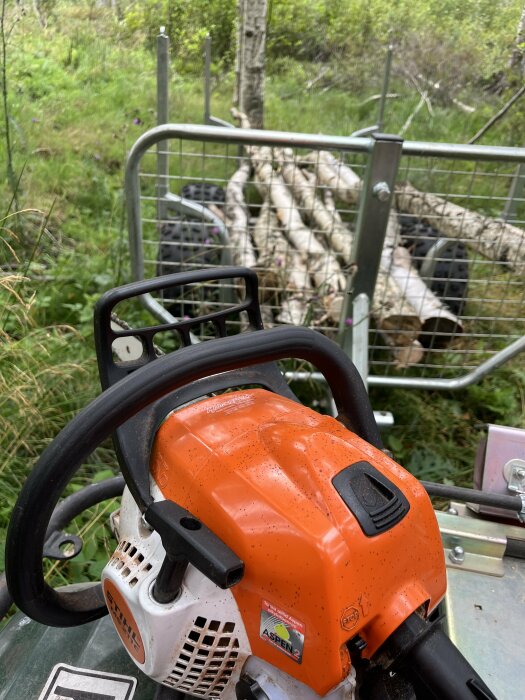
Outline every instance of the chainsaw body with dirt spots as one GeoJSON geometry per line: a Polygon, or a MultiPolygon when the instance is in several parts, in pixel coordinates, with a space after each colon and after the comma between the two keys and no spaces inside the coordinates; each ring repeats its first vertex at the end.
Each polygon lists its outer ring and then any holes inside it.
{"type": "Polygon", "coordinates": [[[108,611],[117,633],[132,662],[155,684],[155,697],[236,700],[443,698],[473,700],[495,697],[442,630],[435,614],[446,589],[445,562],[440,532],[429,497],[421,484],[385,453],[364,386],[348,357],[333,343],[309,328],[261,328],[256,273],[240,268],[188,272],[129,285],[107,292],[96,307],[96,340],[103,393],[68,425],[46,450],[23,489],[11,520],[6,556],[9,589],[20,609],[43,625],[64,628],[93,623],[108,611]],[[126,484],[119,513],[113,520],[119,543],[103,572],[101,585],[72,590],[52,590],[43,580],[41,560],[49,520],[61,492],[90,451],[112,433],[126,484]],[[120,301],[165,287],[172,288],[228,277],[245,282],[242,299],[231,308],[157,327],[117,331],[111,324],[111,312],[120,301]],[[284,381],[276,361],[295,357],[314,364],[325,376],[337,408],[337,418],[319,414],[301,404],[284,381]],[[116,339],[134,336],[143,346],[142,354],[128,363],[117,361],[112,349],[116,339]],[[153,340],[160,330],[176,333],[183,348],[159,358],[153,340]],[[241,313],[248,317],[248,331],[231,337],[226,331],[229,315],[241,313]],[[192,332],[203,321],[214,326],[217,338],[192,346],[192,332]]]}

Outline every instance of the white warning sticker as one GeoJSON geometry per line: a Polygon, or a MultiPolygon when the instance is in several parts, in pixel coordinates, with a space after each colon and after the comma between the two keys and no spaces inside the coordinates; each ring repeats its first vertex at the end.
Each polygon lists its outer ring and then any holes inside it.
{"type": "Polygon", "coordinates": [[[53,669],[44,689],[37,700],[130,700],[134,697],[137,681],[133,677],[74,667],[64,664],[57,664],[53,669]]]}

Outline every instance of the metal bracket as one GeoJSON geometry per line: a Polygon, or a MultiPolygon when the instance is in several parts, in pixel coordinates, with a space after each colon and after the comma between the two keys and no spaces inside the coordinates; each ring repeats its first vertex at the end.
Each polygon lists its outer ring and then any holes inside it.
{"type": "Polygon", "coordinates": [[[497,523],[466,517],[461,517],[453,513],[436,512],[444,548],[447,567],[477,572],[495,576],[504,576],[503,558],[507,544],[507,538],[503,526],[497,523]]]}
{"type": "Polygon", "coordinates": [[[380,261],[378,253],[383,247],[403,141],[397,136],[376,133],[374,134],[359,204],[359,210],[356,224],[351,256],[352,262],[339,329],[340,342],[347,354],[352,355],[353,335],[353,327],[345,324],[353,305],[354,300],[361,294],[366,294],[369,299],[373,297],[380,261]]]}
{"type": "Polygon", "coordinates": [[[42,556],[48,558],[58,560],[68,560],[74,558],[81,552],[83,545],[82,539],[76,535],[65,533],[61,531],[55,531],[50,534],[45,543],[42,556]],[[69,550],[65,549],[66,545],[70,546],[69,550]]]}
{"type": "Polygon", "coordinates": [[[503,474],[508,483],[508,490],[515,493],[521,494],[525,494],[525,460],[515,458],[508,461],[503,468],[503,474]]]}
{"type": "Polygon", "coordinates": [[[520,496],[522,501],[522,507],[520,513],[518,514],[519,520],[523,523],[525,523],[525,460],[517,458],[508,461],[503,468],[503,474],[508,483],[508,490],[520,496]]]}
{"type": "Polygon", "coordinates": [[[520,522],[525,523],[525,494],[523,493],[518,494],[520,495],[522,503],[522,507],[520,512],[518,515],[520,522]]]}

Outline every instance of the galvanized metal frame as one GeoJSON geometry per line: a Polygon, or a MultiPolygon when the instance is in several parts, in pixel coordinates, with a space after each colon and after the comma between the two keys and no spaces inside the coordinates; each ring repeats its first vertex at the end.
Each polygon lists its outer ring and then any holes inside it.
{"type": "MultiPolygon", "coordinates": [[[[374,196],[374,188],[380,183],[387,184],[383,191],[393,190],[399,156],[417,156],[487,162],[525,163],[525,149],[518,148],[412,142],[400,143],[399,139],[379,136],[367,138],[324,136],[288,132],[234,129],[226,127],[172,124],[156,127],[142,135],[131,150],[126,171],[126,189],[133,275],[136,280],[144,276],[139,173],[139,166],[142,156],[153,146],[175,139],[205,143],[221,143],[240,147],[244,145],[271,146],[334,150],[349,154],[366,154],[368,158],[368,173],[360,203],[354,250],[355,273],[349,282],[348,307],[357,318],[369,317],[363,310],[372,293],[378,261],[388,216],[389,202],[380,203],[374,196]],[[370,245],[365,242],[372,235],[379,246],[371,254],[370,245]],[[353,306],[359,296],[361,307],[353,306]]],[[[353,329],[354,338],[350,344],[346,328],[342,328],[342,341],[345,348],[356,360],[369,385],[450,390],[463,388],[477,381],[525,349],[525,337],[521,337],[480,364],[473,370],[460,377],[442,378],[368,375],[363,349],[363,345],[368,325],[365,320],[353,329]],[[360,324],[364,332],[360,336],[360,324]]],[[[155,314],[164,317],[166,312],[155,300],[144,299],[144,303],[155,314]]],[[[169,195],[170,204],[177,202],[177,195],[169,195]]],[[[431,255],[426,269],[431,269],[432,259],[431,255]]]]}
{"type": "Polygon", "coordinates": [[[368,329],[363,323],[348,325],[344,323],[348,316],[352,300],[364,294],[370,300],[373,296],[380,264],[380,252],[383,248],[401,151],[402,141],[400,137],[374,133],[372,140],[359,208],[352,250],[352,274],[348,281],[346,301],[340,320],[340,342],[343,348],[348,354],[352,354],[353,336],[357,333],[366,333],[368,338],[368,329]]]}

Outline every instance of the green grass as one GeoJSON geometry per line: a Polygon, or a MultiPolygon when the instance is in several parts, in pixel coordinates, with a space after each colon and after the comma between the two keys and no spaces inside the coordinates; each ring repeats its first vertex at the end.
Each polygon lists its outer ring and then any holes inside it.
{"type": "MultiPolygon", "coordinates": [[[[21,19],[11,35],[8,50],[9,104],[15,168],[21,179],[17,199],[21,213],[15,214],[10,206],[12,195],[6,181],[0,182],[0,262],[2,269],[0,280],[0,420],[2,455],[0,462],[0,543],[4,538],[9,515],[20,486],[40,452],[81,407],[99,392],[91,322],[93,303],[103,291],[130,278],[123,207],[123,171],[127,152],[140,133],[155,124],[155,63],[153,54],[109,13],[80,3],[60,3],[57,15],[43,31],[30,13],[21,19]]],[[[370,393],[375,409],[394,409],[397,423],[385,440],[398,458],[420,477],[467,483],[471,475],[476,446],[487,421],[525,427],[525,372],[519,359],[477,385],[457,394],[375,389],[370,393]]],[[[367,63],[374,75],[366,82],[366,72],[357,80],[350,69],[348,83],[308,85],[318,66],[284,59],[269,67],[266,94],[266,128],[343,135],[375,122],[377,103],[362,104],[375,91],[381,76],[381,59],[376,56],[367,63]]],[[[502,101],[473,86],[461,98],[478,106],[475,113],[467,115],[451,105],[433,104],[433,116],[423,107],[405,137],[458,143],[472,136],[502,101]]],[[[202,81],[194,65],[191,72],[174,74],[171,81],[171,121],[201,123],[203,110],[202,81]]],[[[402,96],[388,103],[385,128],[393,133],[403,125],[420,98],[394,74],[392,89],[402,96]]],[[[218,74],[212,103],[214,115],[228,119],[234,78],[218,74]]],[[[104,552],[90,543],[81,562],[59,577],[98,575],[104,552]]],[[[106,446],[94,456],[78,483],[109,473],[115,462],[106,446]]],[[[492,131],[487,141],[508,145],[516,143],[517,112],[492,131]]],[[[4,140],[0,139],[0,164],[5,163],[4,140]]],[[[89,519],[100,525],[104,516],[99,513],[89,519]]]]}

